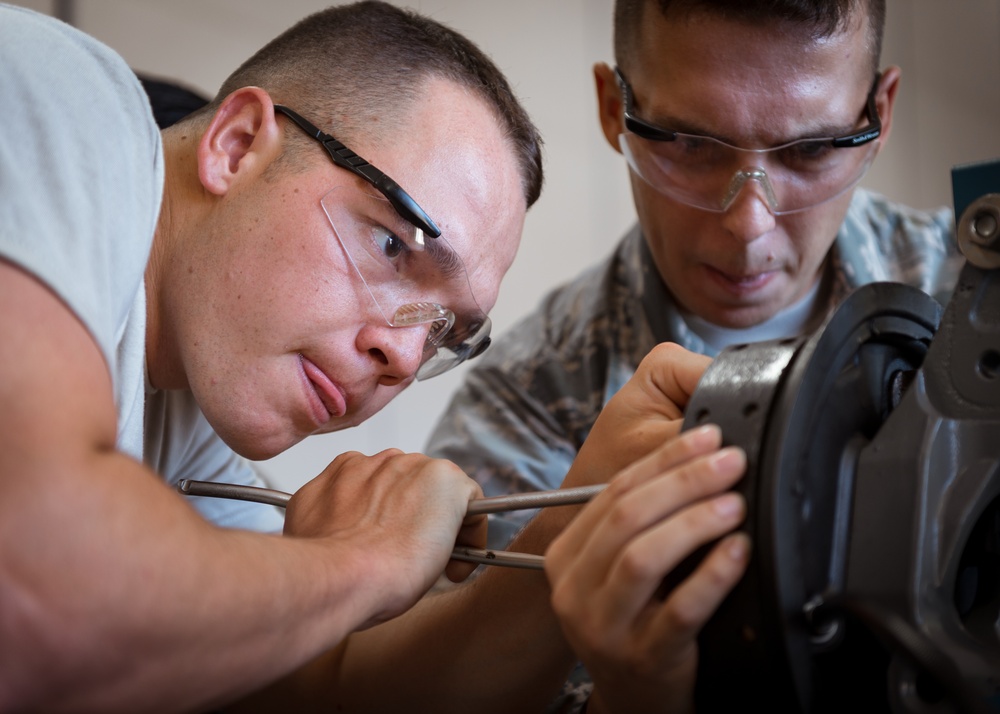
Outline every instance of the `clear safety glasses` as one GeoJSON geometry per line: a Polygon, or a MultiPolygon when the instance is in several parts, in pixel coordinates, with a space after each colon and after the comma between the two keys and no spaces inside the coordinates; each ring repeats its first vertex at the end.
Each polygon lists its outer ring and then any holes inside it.
{"type": "Polygon", "coordinates": [[[490,344],[491,322],[475,300],[463,261],[442,236],[440,230],[421,207],[393,179],[288,107],[275,105],[275,111],[284,115],[323,147],[336,165],[362,179],[377,190],[378,194],[357,188],[342,187],[332,190],[321,199],[321,204],[345,253],[371,297],[380,317],[391,327],[428,326],[421,365],[416,374],[418,381],[436,376],[482,353],[490,344]],[[455,311],[428,298],[434,296],[455,307],[455,311]]]}
{"type": "Polygon", "coordinates": [[[656,190],[681,203],[712,212],[726,212],[745,187],[753,188],[775,216],[806,210],[833,199],[855,186],[865,174],[876,155],[882,128],[875,101],[880,75],[876,75],[864,109],[868,124],[857,132],[835,137],[805,138],[767,149],[743,149],[711,137],[687,134],[655,126],[635,116],[633,91],[624,76],[617,67],[615,71],[623,97],[626,132],[620,136],[620,147],[631,169],[656,190]]]}
{"type": "Polygon", "coordinates": [[[386,198],[359,188],[345,186],[333,189],[321,199],[321,205],[341,246],[365,287],[380,318],[391,327],[426,326],[427,332],[421,365],[415,377],[420,380],[436,376],[482,353],[490,343],[491,322],[475,301],[463,261],[442,236],[432,237],[400,216],[386,198]]]}

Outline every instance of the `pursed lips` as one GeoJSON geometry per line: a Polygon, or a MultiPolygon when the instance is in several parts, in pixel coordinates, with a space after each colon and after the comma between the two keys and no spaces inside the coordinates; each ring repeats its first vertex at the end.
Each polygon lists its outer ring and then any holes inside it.
{"type": "Polygon", "coordinates": [[[314,363],[300,354],[302,368],[316,395],[331,418],[342,417],[347,411],[346,396],[336,384],[314,363]]]}
{"type": "Polygon", "coordinates": [[[713,275],[726,285],[738,290],[753,290],[758,289],[768,284],[779,271],[775,269],[758,272],[742,271],[731,273],[706,265],[708,272],[713,275]]]}

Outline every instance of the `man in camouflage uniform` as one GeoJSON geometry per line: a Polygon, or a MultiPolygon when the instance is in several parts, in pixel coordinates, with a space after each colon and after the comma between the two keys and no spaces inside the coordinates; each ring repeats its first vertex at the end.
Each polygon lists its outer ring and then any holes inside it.
{"type": "MultiPolygon", "coordinates": [[[[497,341],[469,374],[433,434],[430,452],[455,461],[478,480],[488,495],[558,488],[603,405],[626,383],[640,361],[656,343],[671,341],[696,352],[715,356],[721,348],[700,336],[659,278],[639,225],[628,232],[610,257],[549,294],[539,308],[497,341]]],[[[823,302],[802,324],[801,333],[815,326],[858,285],[887,280],[913,285],[946,302],[960,266],[954,248],[953,217],[949,208],[929,214],[894,204],[866,190],[857,189],[829,254],[823,302]]],[[[490,516],[490,547],[503,548],[534,511],[518,511],[490,516]]],[[[759,340],[798,334],[792,331],[763,333],[759,340]]],[[[734,329],[732,343],[744,341],[734,329]]]]}
{"type": "MultiPolygon", "coordinates": [[[[885,11],[884,0],[791,0],[765,3],[743,0],[618,0],[615,9],[615,67],[597,65],[594,70],[601,123],[607,141],[627,159],[639,223],[623,237],[610,257],[548,295],[538,308],[505,335],[471,371],[430,439],[428,453],[453,460],[480,483],[488,496],[559,487],[603,408],[657,343],[674,342],[692,351],[714,356],[726,345],[800,335],[813,331],[852,290],[866,283],[888,280],[911,284],[944,302],[960,268],[950,209],[924,214],[856,187],[889,136],[900,71],[896,66],[878,70],[885,11]]],[[[491,516],[490,547],[503,548],[533,512],[491,516]]],[[[622,652],[582,651],[577,652],[592,671],[624,672],[622,652]]],[[[564,615],[563,627],[572,643],[576,624],[564,615]]],[[[617,712],[631,708],[619,699],[617,712]]]]}
{"type": "MultiPolygon", "coordinates": [[[[658,215],[693,209],[644,181],[633,166],[631,177],[641,220],[621,240],[611,256],[550,293],[536,310],[503,336],[470,372],[432,436],[428,451],[457,462],[492,494],[557,488],[604,404],[629,379],[641,359],[659,342],[675,342],[690,350],[713,356],[729,344],[805,334],[815,328],[852,290],[866,283],[889,280],[913,285],[945,302],[961,265],[953,238],[954,220],[948,207],[929,214],[902,206],[854,185],[819,205],[769,218],[760,231],[752,214],[742,233],[722,227],[717,252],[733,258],[696,258],[695,276],[677,288],[663,274],[651,243],[691,243],[704,240],[701,235],[675,235],[658,215]],[[782,261],[782,240],[770,237],[783,231],[788,245],[803,237],[822,258],[813,271],[799,270],[794,254],[777,271],[755,268],[782,261]],[[716,299],[706,284],[714,280],[730,290],[716,299]],[[838,227],[824,240],[820,231],[831,224],[838,227]],[[797,225],[783,229],[785,216],[797,225]],[[783,279],[789,288],[773,289],[783,279]]],[[[646,56],[619,48],[636,42],[632,32],[620,37],[631,13],[649,12],[657,21],[643,24],[644,35],[672,25],[654,3],[625,0],[616,3],[616,43],[619,66],[632,82],[639,69],[624,69],[646,56]]],[[[621,152],[623,99],[612,69],[601,64],[595,68],[600,103],[605,132],[613,147],[621,152]]],[[[882,134],[868,145],[874,155],[887,139],[899,70],[891,67],[880,74],[876,88],[882,134]]],[[[532,512],[499,515],[491,525],[491,545],[502,547],[532,512]]],[[[740,194],[725,213],[700,209],[707,221],[737,220],[761,208],[762,203],[740,194]]],[[[714,7],[743,6],[748,19],[754,17],[756,4],[722,0],[679,4],[699,6],[694,12],[712,13],[714,7]]],[[[632,110],[644,119],[656,113],[657,89],[650,84],[632,110]]],[[[881,2],[873,0],[871,18],[882,18],[881,2]]],[[[672,259],[669,247],[659,253],[672,259]]]]}

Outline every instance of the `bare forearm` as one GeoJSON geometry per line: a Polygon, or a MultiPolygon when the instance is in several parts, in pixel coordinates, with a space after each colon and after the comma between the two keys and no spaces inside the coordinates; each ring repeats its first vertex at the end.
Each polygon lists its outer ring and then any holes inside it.
{"type": "Polygon", "coordinates": [[[349,587],[338,588],[329,553],[320,554],[316,543],[213,528],[139,464],[123,456],[108,452],[78,466],[76,474],[52,460],[33,477],[3,480],[0,498],[0,604],[0,709],[134,711],[179,710],[221,701],[295,667],[338,640],[363,619],[362,606],[354,605],[349,587]]]}

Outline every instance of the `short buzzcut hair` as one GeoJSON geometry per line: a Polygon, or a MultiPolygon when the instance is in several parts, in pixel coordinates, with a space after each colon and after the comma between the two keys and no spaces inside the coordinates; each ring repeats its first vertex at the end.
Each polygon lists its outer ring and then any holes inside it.
{"type": "Polygon", "coordinates": [[[347,145],[361,136],[377,142],[401,125],[410,104],[418,98],[428,79],[443,78],[472,91],[491,107],[518,160],[526,206],[531,206],[540,195],[543,179],[541,137],[501,71],[475,44],[457,32],[428,17],[375,0],[330,7],[307,16],[260,49],[225,80],[215,98],[200,114],[214,112],[225,97],[241,87],[256,86],[265,89],[279,103],[287,104],[347,145]]]}
{"type": "Polygon", "coordinates": [[[705,13],[740,22],[761,26],[771,23],[787,23],[800,26],[816,38],[828,37],[848,29],[859,13],[866,13],[869,20],[869,46],[873,73],[878,71],[884,32],[886,8],[885,0],[616,0],[614,11],[614,49],[616,62],[624,68],[628,67],[639,36],[643,13],[647,4],[655,3],[661,15],[680,17],[697,13],[705,13]]]}

